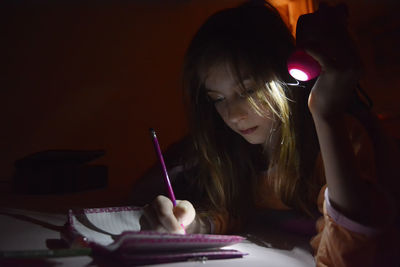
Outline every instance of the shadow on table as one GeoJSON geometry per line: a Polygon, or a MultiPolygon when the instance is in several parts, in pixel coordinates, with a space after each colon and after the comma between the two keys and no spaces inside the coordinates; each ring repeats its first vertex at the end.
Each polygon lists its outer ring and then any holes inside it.
{"type": "Polygon", "coordinates": [[[292,211],[275,211],[269,211],[256,215],[247,226],[245,231],[245,235],[248,240],[260,246],[285,250],[291,250],[296,247],[312,252],[312,249],[309,243],[312,237],[316,235],[315,221],[314,219],[306,218],[292,211]]]}

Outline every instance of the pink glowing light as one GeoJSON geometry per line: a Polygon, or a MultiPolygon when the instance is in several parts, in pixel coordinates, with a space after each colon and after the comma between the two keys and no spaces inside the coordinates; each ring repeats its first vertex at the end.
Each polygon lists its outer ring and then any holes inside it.
{"type": "Polygon", "coordinates": [[[289,58],[287,64],[288,71],[293,78],[300,81],[308,81],[315,78],[319,75],[321,71],[321,67],[319,63],[311,56],[301,49],[297,49],[289,58]]]}

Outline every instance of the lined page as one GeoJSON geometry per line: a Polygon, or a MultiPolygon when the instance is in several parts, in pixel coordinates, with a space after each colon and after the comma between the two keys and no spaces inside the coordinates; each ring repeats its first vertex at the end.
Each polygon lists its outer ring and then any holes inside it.
{"type": "Polygon", "coordinates": [[[125,231],[140,231],[140,227],[139,220],[144,211],[140,208],[134,207],[119,207],[115,208],[86,209],[78,213],[70,213],[70,221],[73,227],[77,232],[88,240],[103,245],[109,245],[115,240],[112,238],[118,235],[125,231]]]}

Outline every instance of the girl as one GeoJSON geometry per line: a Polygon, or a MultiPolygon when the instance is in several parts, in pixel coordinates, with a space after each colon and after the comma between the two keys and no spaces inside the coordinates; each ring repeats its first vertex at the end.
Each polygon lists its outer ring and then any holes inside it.
{"type": "MultiPolygon", "coordinates": [[[[250,2],[236,8],[220,11],[209,18],[196,34],[187,51],[184,68],[184,84],[191,126],[191,135],[166,153],[167,164],[177,198],[184,199],[174,207],[169,199],[161,195],[144,208],[143,226],[160,231],[183,233],[182,223],[188,233],[234,233],[242,230],[254,215],[266,210],[292,210],[314,219],[318,211],[324,215],[317,221],[317,232],[310,243],[314,249],[317,265],[368,266],[383,263],[382,248],[379,242],[394,240],[393,227],[397,209],[392,196],[397,188],[393,186],[396,182],[390,157],[381,158],[389,153],[394,159],[394,154],[369,111],[360,103],[356,90],[360,74],[359,60],[345,27],[345,12],[339,7],[321,7],[317,12],[301,17],[298,23],[297,46],[302,47],[322,66],[321,74],[315,82],[299,86],[287,75],[286,60],[294,49],[294,41],[290,32],[276,10],[268,4],[254,4],[250,2]],[[369,255],[359,256],[367,250],[369,255]]],[[[154,185],[149,175],[136,186],[135,198],[146,191],[145,202],[162,191],[151,193],[147,191],[154,185]],[[144,189],[146,183],[151,185],[144,189]]]]}

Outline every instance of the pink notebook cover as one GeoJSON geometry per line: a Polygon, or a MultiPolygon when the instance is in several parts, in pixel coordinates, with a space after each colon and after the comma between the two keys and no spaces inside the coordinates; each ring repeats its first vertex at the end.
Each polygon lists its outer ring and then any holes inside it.
{"type": "Polygon", "coordinates": [[[132,265],[197,260],[201,261],[215,259],[238,258],[247,254],[236,250],[223,248],[243,241],[245,237],[232,235],[190,234],[182,235],[178,234],[160,233],[149,231],[140,231],[139,219],[143,213],[142,208],[138,207],[125,206],[121,207],[100,208],[77,210],[70,210],[65,232],[64,237],[73,246],[77,244],[93,248],[93,255],[110,257],[122,263],[132,265]]]}

